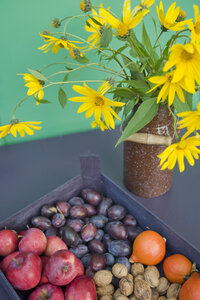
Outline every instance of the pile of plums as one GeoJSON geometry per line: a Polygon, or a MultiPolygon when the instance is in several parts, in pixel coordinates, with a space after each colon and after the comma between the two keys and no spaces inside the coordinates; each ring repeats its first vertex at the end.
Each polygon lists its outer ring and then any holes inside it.
{"type": "Polygon", "coordinates": [[[44,232],[46,236],[59,236],[67,245],[69,249],[75,256],[81,260],[86,270],[86,275],[93,277],[95,272],[102,269],[109,268],[115,263],[124,263],[130,271],[130,264],[128,260],[130,256],[132,248],[132,243],[134,239],[141,231],[137,226],[136,218],[128,214],[123,206],[114,204],[111,198],[101,196],[99,192],[89,189],[82,189],[80,197],[74,197],[66,201],[58,201],[53,205],[44,205],[41,209],[41,215],[32,218],[32,226],[40,229],[44,232]]]}

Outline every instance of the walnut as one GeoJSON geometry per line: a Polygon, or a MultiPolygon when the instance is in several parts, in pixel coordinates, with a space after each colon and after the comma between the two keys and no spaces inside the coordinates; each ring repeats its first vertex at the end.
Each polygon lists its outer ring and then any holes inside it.
{"type": "Polygon", "coordinates": [[[152,288],[152,296],[151,300],[158,300],[159,296],[159,295],[158,291],[154,288],[152,288]]]}
{"type": "Polygon", "coordinates": [[[177,283],[172,283],[169,287],[167,291],[167,298],[178,298],[179,293],[181,288],[181,285],[177,283]]]}
{"type": "Polygon", "coordinates": [[[134,294],[138,300],[151,300],[152,294],[152,292],[150,286],[146,281],[141,279],[137,279],[134,284],[134,294]]]}
{"type": "Polygon", "coordinates": [[[144,274],[144,279],[149,283],[152,288],[154,288],[158,286],[159,284],[160,274],[156,266],[149,266],[145,269],[144,274]]]}
{"type": "Polygon", "coordinates": [[[114,286],[111,284],[109,284],[109,285],[101,287],[98,287],[97,285],[97,293],[99,296],[108,295],[112,295],[114,292],[114,286]]]}
{"type": "Polygon", "coordinates": [[[141,274],[137,275],[134,279],[135,282],[137,280],[140,279],[144,280],[144,278],[143,274],[141,274]]]}
{"type": "Polygon", "coordinates": [[[121,294],[117,295],[115,298],[114,296],[114,300],[128,300],[130,299],[125,296],[121,294]]]}
{"type": "Polygon", "coordinates": [[[124,277],[120,280],[119,285],[120,290],[123,295],[128,296],[132,294],[133,292],[133,280],[128,279],[128,275],[127,277],[124,277]]]}
{"type": "Polygon", "coordinates": [[[111,272],[107,270],[101,270],[97,272],[96,272],[93,278],[93,281],[94,279],[96,285],[101,287],[104,286],[108,285],[112,282],[112,278],[113,276],[111,272]]]}
{"type": "Polygon", "coordinates": [[[134,277],[140,274],[143,274],[144,272],[144,268],[143,264],[139,263],[133,263],[135,264],[131,265],[131,273],[134,277]]]}
{"type": "Polygon", "coordinates": [[[128,270],[126,266],[124,264],[120,263],[116,263],[112,268],[112,272],[115,277],[120,278],[127,276],[128,272],[128,270]]]}
{"type": "Polygon", "coordinates": [[[100,300],[112,300],[113,299],[112,295],[104,295],[100,297],[100,300]]]}
{"type": "Polygon", "coordinates": [[[157,291],[158,291],[160,295],[164,295],[167,291],[168,287],[169,289],[170,284],[168,280],[166,279],[168,278],[162,277],[159,279],[159,285],[157,287],[157,291]]]}

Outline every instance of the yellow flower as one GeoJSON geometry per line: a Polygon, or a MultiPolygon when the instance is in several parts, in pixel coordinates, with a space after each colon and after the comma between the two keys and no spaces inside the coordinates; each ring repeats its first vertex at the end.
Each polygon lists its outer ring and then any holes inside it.
{"type": "Polygon", "coordinates": [[[179,22],[177,22],[177,18],[179,17],[180,13],[180,7],[175,8],[176,4],[176,2],[172,3],[172,4],[167,11],[166,16],[164,14],[164,10],[162,1],[160,1],[160,7],[156,6],[157,13],[159,20],[162,25],[164,29],[169,30],[176,31],[183,30],[185,27],[191,20],[192,19],[188,20],[179,22]]]}
{"type": "Polygon", "coordinates": [[[173,169],[176,163],[177,160],[180,172],[183,172],[185,168],[184,163],[184,156],[192,167],[194,164],[194,158],[197,159],[199,158],[200,149],[197,148],[197,146],[200,146],[200,136],[196,135],[187,139],[182,138],[180,141],[169,146],[160,154],[157,157],[161,159],[160,163],[160,167],[162,164],[161,170],[163,170],[167,168],[171,170],[172,169],[173,169]]]}
{"type": "Polygon", "coordinates": [[[97,124],[100,124],[102,120],[101,119],[101,114],[103,117],[107,127],[109,128],[110,127],[114,129],[115,127],[113,116],[118,119],[120,120],[120,119],[113,109],[109,106],[120,107],[126,104],[124,103],[115,101],[111,101],[103,95],[111,88],[111,86],[108,81],[104,81],[99,88],[98,91],[96,91],[92,89],[85,84],[82,86],[74,85],[73,87],[74,91],[78,92],[80,94],[84,95],[84,97],[79,97],[81,96],[70,98],[69,100],[73,102],[83,102],[83,103],[79,108],[77,112],[79,113],[84,112],[86,112],[84,117],[88,118],[92,116],[94,113],[94,117],[97,124]]]}
{"type": "Polygon", "coordinates": [[[85,13],[90,11],[92,7],[92,5],[90,1],[91,0],[82,0],[80,4],[80,8],[84,13],[85,11],[85,13]]]}
{"type": "Polygon", "coordinates": [[[45,53],[49,51],[52,47],[52,52],[55,53],[56,53],[62,48],[66,48],[64,49],[69,50],[72,48],[79,48],[79,49],[81,48],[72,43],[80,43],[82,42],[74,41],[69,41],[67,38],[67,36],[63,36],[59,38],[55,38],[55,37],[41,34],[39,35],[43,37],[46,44],[37,49],[43,50],[44,52],[45,53]]]}
{"type": "Polygon", "coordinates": [[[105,18],[108,24],[110,24],[112,27],[117,29],[117,36],[121,38],[126,38],[129,34],[130,29],[134,28],[135,27],[140,23],[142,19],[149,11],[150,10],[145,9],[140,10],[142,11],[138,11],[138,9],[134,9],[131,13],[131,5],[130,0],[125,0],[124,3],[123,8],[123,12],[122,21],[115,17],[107,11],[105,10],[102,11],[102,14],[105,18]]]}
{"type": "Polygon", "coordinates": [[[176,69],[173,78],[172,82],[174,83],[180,81],[184,76],[185,78],[185,82],[189,92],[190,90],[192,94],[195,89],[195,80],[199,85],[200,83],[200,48],[196,45],[192,43],[189,43],[184,45],[180,44],[173,45],[170,50],[171,54],[170,52],[169,58],[164,67],[163,69],[164,73],[174,66],[176,66],[176,69]]]}
{"type": "MultiPolygon", "coordinates": [[[[92,33],[88,38],[88,42],[89,42],[93,45],[99,46],[100,42],[100,39],[104,29],[106,28],[107,24],[107,23],[103,16],[103,7],[101,3],[99,10],[99,16],[97,13],[93,8],[92,11],[93,19],[98,22],[96,23],[91,19],[92,18],[88,19],[87,23],[90,25],[85,25],[85,30],[88,32],[92,33]],[[102,24],[100,25],[98,24],[102,24]]],[[[89,46],[89,48],[92,48],[92,46],[89,46]]]]}
{"type": "MultiPolygon", "coordinates": [[[[39,99],[39,100],[43,99],[44,95],[43,86],[45,83],[44,81],[39,80],[31,74],[25,73],[24,76],[24,80],[26,84],[24,85],[27,86],[29,88],[27,94],[29,96],[33,95],[34,93],[34,97],[39,99]]],[[[39,103],[37,100],[36,102],[37,106],[39,103]]]]}
{"type": "Polygon", "coordinates": [[[97,126],[98,127],[102,130],[100,131],[103,131],[107,129],[108,129],[108,128],[103,121],[99,120],[101,121],[98,123],[95,121],[92,122],[91,127],[94,128],[97,126]]]}
{"type": "Polygon", "coordinates": [[[140,4],[137,6],[141,9],[147,9],[156,1],[154,0],[141,0],[141,4],[140,4]]]}
{"type": "Polygon", "coordinates": [[[192,6],[194,7],[195,18],[195,22],[193,23],[192,21],[189,25],[189,29],[191,30],[191,35],[192,41],[199,43],[200,43],[200,18],[199,9],[197,5],[192,6]]]}
{"type": "Polygon", "coordinates": [[[199,101],[197,108],[198,109],[194,111],[190,111],[182,112],[177,114],[178,116],[179,117],[184,118],[177,123],[178,124],[180,124],[179,129],[186,128],[187,128],[188,131],[184,134],[184,138],[186,137],[196,130],[200,130],[200,103],[199,101]]]}
{"type": "Polygon", "coordinates": [[[184,103],[185,101],[184,93],[183,93],[182,89],[188,90],[186,85],[183,79],[180,80],[180,81],[173,83],[173,76],[175,71],[171,71],[162,76],[154,76],[150,78],[149,77],[149,81],[155,84],[156,84],[152,89],[147,92],[148,93],[154,90],[158,87],[162,85],[162,87],[158,95],[157,102],[158,104],[161,100],[162,98],[162,101],[165,101],[168,96],[168,102],[169,106],[171,106],[174,100],[176,92],[181,101],[184,103]]]}
{"type": "Polygon", "coordinates": [[[0,138],[2,138],[9,134],[10,133],[15,137],[17,136],[17,132],[19,133],[21,137],[25,137],[24,136],[26,132],[28,135],[33,135],[34,133],[33,129],[36,130],[42,129],[41,128],[41,127],[33,125],[34,124],[41,124],[41,122],[35,122],[31,121],[25,122],[20,122],[16,119],[13,119],[10,123],[9,125],[1,126],[0,127],[0,138]]]}

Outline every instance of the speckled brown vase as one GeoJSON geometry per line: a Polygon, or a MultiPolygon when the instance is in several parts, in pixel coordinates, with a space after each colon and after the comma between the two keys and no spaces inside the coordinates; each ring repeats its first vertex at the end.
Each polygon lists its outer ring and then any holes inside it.
{"type": "MultiPolygon", "coordinates": [[[[149,145],[132,142],[128,141],[124,141],[124,184],[128,190],[137,195],[148,198],[152,198],[157,197],[166,193],[170,188],[172,184],[173,175],[173,171],[168,169],[160,171],[159,165],[160,159],[156,156],[165,150],[166,146],[164,145],[149,145]]],[[[173,126],[173,119],[169,112],[168,108],[164,106],[159,109],[157,114],[150,123],[145,126],[140,132],[144,133],[148,133],[165,136],[169,136],[173,137],[174,133],[173,126]]]]}

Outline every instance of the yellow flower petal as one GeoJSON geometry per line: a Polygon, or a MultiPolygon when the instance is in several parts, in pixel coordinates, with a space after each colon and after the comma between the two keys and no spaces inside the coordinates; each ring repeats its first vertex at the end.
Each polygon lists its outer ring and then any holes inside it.
{"type": "Polygon", "coordinates": [[[178,154],[178,163],[180,172],[183,172],[185,170],[184,161],[184,152],[183,151],[179,151],[178,154]]]}

